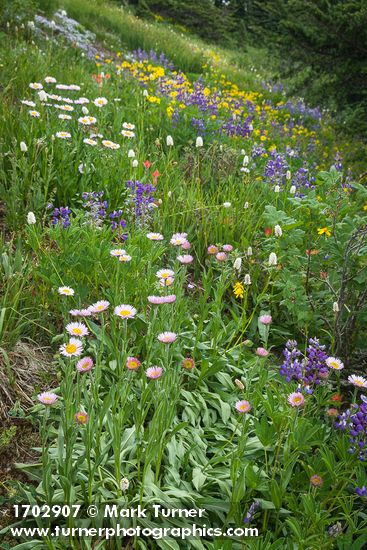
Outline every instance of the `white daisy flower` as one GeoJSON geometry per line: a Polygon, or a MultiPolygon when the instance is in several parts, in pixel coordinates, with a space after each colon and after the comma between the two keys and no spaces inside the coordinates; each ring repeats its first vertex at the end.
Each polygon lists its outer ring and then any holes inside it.
{"type": "Polygon", "coordinates": [[[110,251],[110,255],[116,257],[122,256],[122,255],[126,254],[126,251],[123,249],[113,249],[110,251]]]}
{"type": "Polygon", "coordinates": [[[98,97],[93,101],[94,105],[100,108],[104,106],[108,103],[108,100],[106,98],[102,97],[98,97]]]}
{"type": "Polygon", "coordinates": [[[35,107],[36,105],[33,101],[27,100],[21,100],[21,102],[24,106],[25,105],[29,107],[35,107]]]}
{"type": "Polygon", "coordinates": [[[71,134],[69,132],[61,131],[55,134],[57,138],[63,139],[67,139],[71,138],[71,134]]]}
{"type": "Polygon", "coordinates": [[[29,86],[31,89],[37,90],[41,90],[43,89],[43,85],[41,83],[33,82],[35,83],[30,83],[29,86]]]}
{"type": "Polygon", "coordinates": [[[82,323],[78,322],[74,322],[67,325],[65,326],[66,330],[70,335],[80,337],[86,336],[90,333],[86,325],[82,323]]]}
{"type": "Polygon", "coordinates": [[[83,346],[81,340],[80,340],[76,338],[70,338],[69,342],[65,344],[61,345],[59,349],[61,354],[67,357],[78,356],[80,356],[83,350],[83,346]]]}
{"type": "Polygon", "coordinates": [[[341,360],[334,357],[329,357],[326,359],[326,363],[328,367],[333,369],[336,370],[342,370],[344,367],[344,365],[342,361],[341,360]]]}
{"type": "Polygon", "coordinates": [[[105,300],[100,300],[102,301],[98,301],[90,306],[89,306],[88,310],[92,313],[99,313],[104,311],[108,308],[110,304],[109,302],[105,300]]]}
{"type": "Polygon", "coordinates": [[[89,138],[85,138],[84,140],[83,138],[83,143],[87,144],[91,146],[95,146],[97,145],[97,141],[94,140],[89,138]]]}
{"type": "Polygon", "coordinates": [[[133,306],[129,305],[122,304],[114,308],[114,314],[124,319],[127,319],[132,318],[136,315],[137,311],[133,306]]]}
{"type": "Polygon", "coordinates": [[[122,130],[121,133],[124,137],[131,138],[135,137],[135,133],[131,131],[127,130],[122,130]]]}
{"type": "Polygon", "coordinates": [[[361,376],[355,375],[351,375],[348,377],[348,381],[356,387],[365,388],[367,388],[367,379],[361,376]]]}
{"type": "Polygon", "coordinates": [[[156,276],[160,279],[166,279],[174,276],[174,271],[173,271],[169,269],[162,269],[156,272],[156,276]]]}
{"type": "Polygon", "coordinates": [[[102,145],[107,148],[115,150],[120,148],[120,145],[109,140],[102,140],[102,145]]]}
{"type": "Polygon", "coordinates": [[[82,117],[78,118],[78,122],[83,125],[92,125],[96,123],[97,121],[98,120],[94,117],[90,116],[84,116],[86,117],[82,117]]]}
{"type": "Polygon", "coordinates": [[[72,296],[76,293],[74,291],[71,287],[65,286],[63,286],[58,288],[58,293],[61,295],[72,296]]]}
{"type": "Polygon", "coordinates": [[[146,235],[149,240],[156,241],[160,241],[164,239],[163,235],[159,233],[157,233],[151,232],[153,233],[149,233],[146,235]]]}

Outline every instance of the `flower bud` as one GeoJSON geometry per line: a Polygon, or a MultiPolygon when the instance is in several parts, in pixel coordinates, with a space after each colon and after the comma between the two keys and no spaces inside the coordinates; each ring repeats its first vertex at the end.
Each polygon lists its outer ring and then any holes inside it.
{"type": "Polygon", "coordinates": [[[129,480],[126,478],[122,478],[120,482],[120,489],[125,492],[126,491],[129,489],[129,484],[130,486],[129,480]]]}
{"type": "Polygon", "coordinates": [[[171,135],[168,135],[166,138],[166,144],[168,147],[172,147],[174,144],[173,139],[171,135]]]}
{"type": "Polygon", "coordinates": [[[199,147],[203,147],[203,140],[201,136],[198,136],[196,139],[196,145],[197,149],[199,147]]]}
{"type": "Polygon", "coordinates": [[[23,152],[27,152],[28,149],[26,143],[22,141],[21,143],[20,141],[20,150],[23,152]]]}
{"type": "Polygon", "coordinates": [[[246,274],[244,278],[244,285],[250,285],[251,283],[251,278],[249,274],[246,274]]]}
{"type": "Polygon", "coordinates": [[[296,192],[296,186],[294,185],[292,185],[290,189],[290,194],[295,194],[296,192]]]}

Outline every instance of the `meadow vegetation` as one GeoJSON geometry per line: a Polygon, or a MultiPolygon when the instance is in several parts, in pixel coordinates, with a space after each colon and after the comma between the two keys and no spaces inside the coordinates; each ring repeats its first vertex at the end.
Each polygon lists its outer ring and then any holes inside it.
{"type": "MultiPolygon", "coordinates": [[[[10,524],[52,526],[55,520],[8,518],[1,533],[4,548],[32,549],[127,548],[259,549],[365,548],[367,541],[367,391],[365,330],[367,318],[367,195],[364,160],[356,154],[356,143],[338,137],[329,114],[285,93],[283,87],[272,84],[269,65],[258,66],[262,51],[250,49],[244,54],[209,45],[168,25],[144,21],[115,5],[83,0],[56,2],[5,3],[1,18],[0,67],[2,71],[0,197],[1,202],[0,413],[5,423],[0,435],[0,453],[10,449],[24,422],[33,428],[32,459],[16,465],[21,475],[4,475],[1,498],[5,507],[21,503],[140,506],[207,510],[203,523],[218,528],[255,526],[259,537],[165,539],[133,538],[104,540],[42,537],[11,537],[10,524]]],[[[99,516],[56,520],[64,527],[103,527],[107,523],[99,516]]],[[[177,527],[183,524],[173,517],[141,518],[142,527],[177,527]]]]}

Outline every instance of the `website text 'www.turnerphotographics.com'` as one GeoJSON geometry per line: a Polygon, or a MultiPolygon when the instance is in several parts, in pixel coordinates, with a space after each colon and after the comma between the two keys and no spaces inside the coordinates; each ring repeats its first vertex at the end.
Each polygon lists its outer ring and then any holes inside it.
{"type": "Polygon", "coordinates": [[[115,504],[105,504],[102,508],[92,504],[86,509],[78,505],[55,505],[51,506],[43,505],[14,505],[14,514],[16,518],[34,518],[37,522],[37,527],[28,527],[14,526],[10,528],[11,535],[16,538],[22,537],[29,540],[35,538],[53,538],[74,537],[78,539],[87,538],[103,538],[107,540],[114,538],[137,537],[151,538],[156,540],[165,539],[178,539],[185,540],[191,538],[231,538],[258,537],[258,529],[245,526],[230,526],[223,528],[210,526],[205,523],[206,509],[170,509],[154,503],[150,508],[144,508],[139,505],[135,508],[124,508],[115,504]],[[102,516],[106,521],[113,519],[123,519],[123,524],[117,523],[112,526],[104,527],[86,527],[61,525],[61,519],[89,517],[93,518],[102,516]],[[145,517],[152,522],[170,518],[181,519],[184,526],[166,526],[156,525],[152,526],[139,525],[139,518],[144,522],[145,517]],[[60,518],[60,524],[46,527],[41,526],[40,522],[54,520],[60,518]],[[200,523],[188,523],[189,518],[201,518],[200,523]],[[126,525],[126,520],[134,517],[134,525],[126,525]]]}

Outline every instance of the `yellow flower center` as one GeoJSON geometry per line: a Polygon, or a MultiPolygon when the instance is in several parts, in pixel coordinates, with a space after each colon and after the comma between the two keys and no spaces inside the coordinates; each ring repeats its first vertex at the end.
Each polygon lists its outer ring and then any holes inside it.
{"type": "Polygon", "coordinates": [[[73,329],[73,333],[79,335],[83,334],[82,333],[82,329],[81,329],[77,327],[73,329]]]}
{"type": "Polygon", "coordinates": [[[68,343],[65,349],[68,354],[71,354],[76,352],[77,348],[76,344],[68,343]]]}
{"type": "Polygon", "coordinates": [[[127,316],[131,314],[131,311],[126,309],[122,309],[121,311],[120,309],[120,315],[123,316],[127,316]]]}

